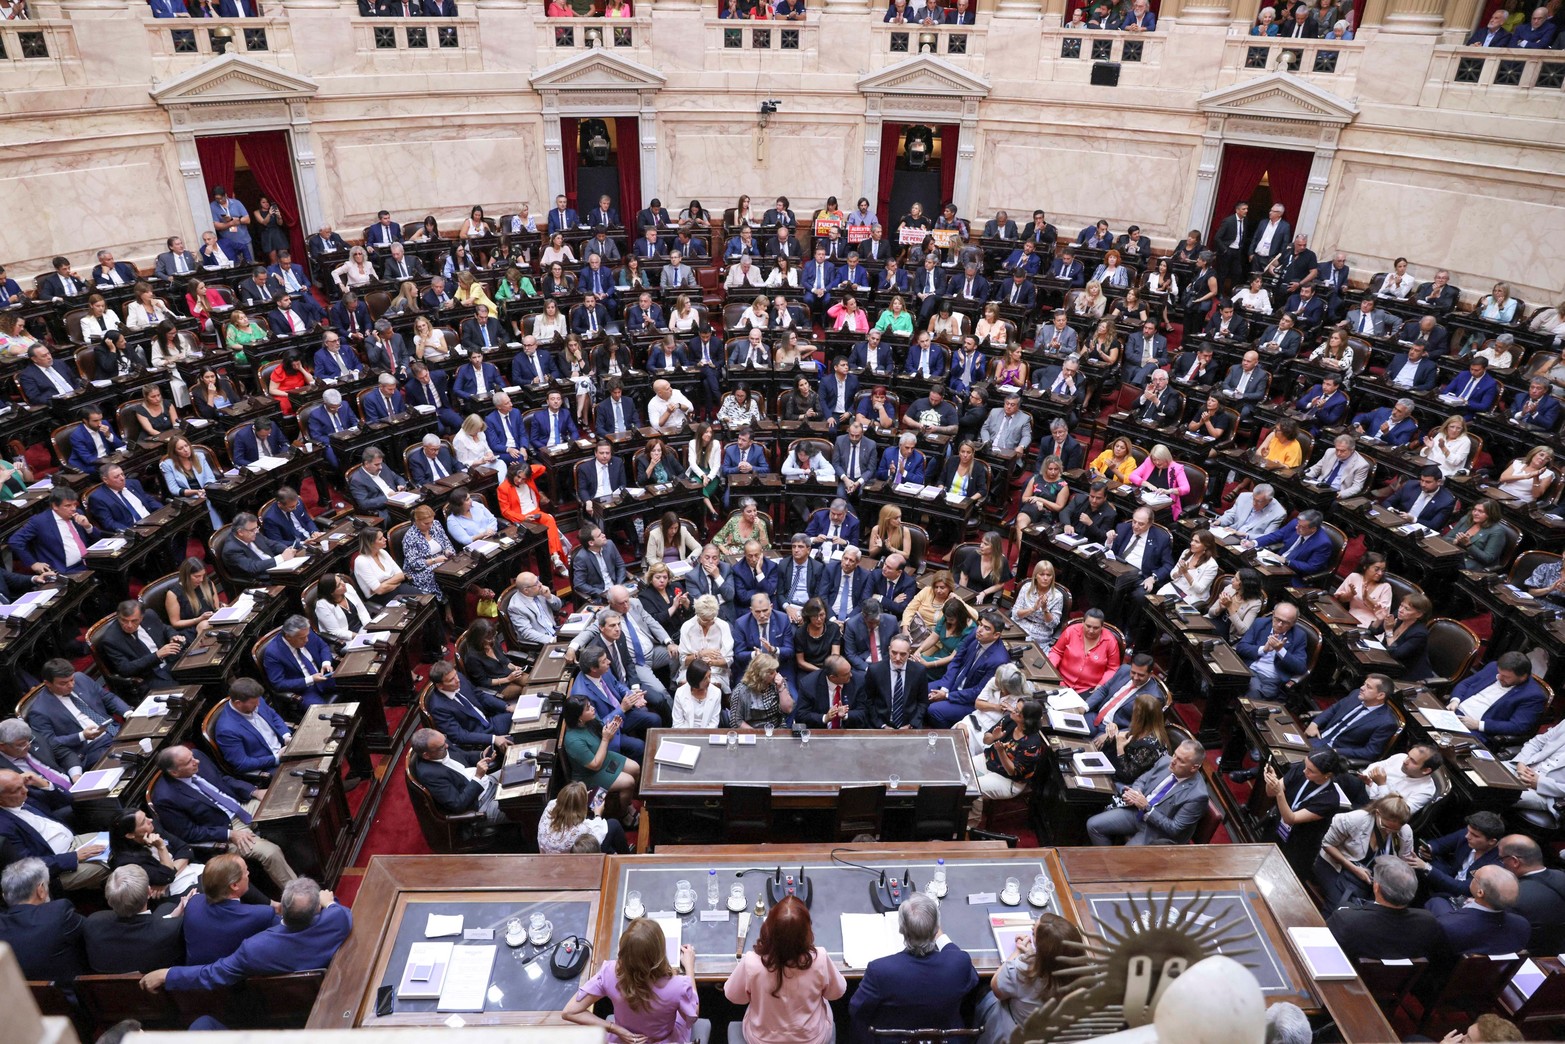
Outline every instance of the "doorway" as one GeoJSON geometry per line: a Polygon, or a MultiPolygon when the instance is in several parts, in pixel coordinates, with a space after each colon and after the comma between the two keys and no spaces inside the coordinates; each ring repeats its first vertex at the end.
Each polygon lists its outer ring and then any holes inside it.
{"type": "Polygon", "coordinates": [[[1314,156],[1308,151],[1239,145],[1224,145],[1214,208],[1205,242],[1215,243],[1217,229],[1240,202],[1249,202],[1249,226],[1252,230],[1264,221],[1273,203],[1282,203],[1289,226],[1296,226],[1314,156]]]}
{"type": "Polygon", "coordinates": [[[954,185],[960,125],[954,124],[937,125],[887,122],[882,125],[878,211],[889,241],[895,241],[897,225],[915,202],[921,203],[925,215],[933,219],[939,217],[942,206],[950,200],[954,185]]]}
{"type": "Polygon", "coordinates": [[[565,192],[569,206],[582,214],[595,208],[601,196],[607,195],[625,227],[634,227],[640,199],[639,118],[621,117],[560,117],[565,192]]]}
{"type": "Polygon", "coordinates": [[[282,217],[288,245],[295,263],[304,263],[306,230],[302,227],[295,179],[292,144],[288,132],[277,130],[238,135],[196,137],[196,144],[208,197],[212,188],[220,184],[227,188],[230,198],[244,204],[252,212],[251,237],[259,262],[267,265],[271,260],[261,256],[262,236],[253,216],[263,197],[275,204],[282,217]]]}

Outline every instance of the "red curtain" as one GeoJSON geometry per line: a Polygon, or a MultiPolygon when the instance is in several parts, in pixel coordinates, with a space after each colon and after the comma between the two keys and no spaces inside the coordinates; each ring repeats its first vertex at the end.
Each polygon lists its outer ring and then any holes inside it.
{"type": "MultiPolygon", "coordinates": [[[[574,209],[577,203],[577,173],[579,157],[579,122],[577,118],[561,117],[561,148],[563,161],[564,191],[567,198],[567,206],[574,209]]],[[[554,201],[550,200],[547,210],[554,208],[554,201]]]]}
{"type": "Polygon", "coordinates": [[[905,129],[905,124],[886,122],[883,126],[880,152],[878,197],[876,201],[876,212],[889,240],[894,242],[894,231],[895,217],[890,212],[892,189],[901,137],[905,129]]]}
{"type": "Polygon", "coordinates": [[[1268,150],[1270,154],[1267,165],[1269,184],[1274,202],[1285,206],[1285,215],[1290,224],[1296,227],[1304,193],[1313,159],[1313,153],[1293,150],[1268,150]]]}
{"type": "Polygon", "coordinates": [[[232,192],[235,169],[235,147],[238,140],[236,136],[227,135],[210,137],[197,137],[196,144],[206,189],[209,198],[213,187],[220,185],[232,192]]]}
{"type": "MultiPolygon", "coordinates": [[[[274,202],[287,221],[291,253],[296,263],[302,263],[307,256],[305,249],[305,239],[294,179],[290,147],[285,131],[269,131],[244,135],[238,142],[262,191],[274,202]]],[[[246,201],[253,206],[256,201],[246,201]]]]}
{"type": "Polygon", "coordinates": [[[940,207],[952,201],[957,162],[959,131],[959,125],[941,125],[938,129],[941,151],[940,180],[940,207]]]}
{"type": "Polygon", "coordinates": [[[634,217],[641,204],[639,121],[637,117],[615,117],[616,144],[619,184],[619,208],[621,219],[628,229],[633,227],[634,217]]]}
{"type": "MultiPolygon", "coordinates": [[[[1215,241],[1217,229],[1239,203],[1249,199],[1267,173],[1269,164],[1276,150],[1236,145],[1226,145],[1223,150],[1217,194],[1211,226],[1206,237],[1207,244],[1215,241]]],[[[1251,214],[1247,226],[1253,229],[1256,216],[1251,214]]]]}

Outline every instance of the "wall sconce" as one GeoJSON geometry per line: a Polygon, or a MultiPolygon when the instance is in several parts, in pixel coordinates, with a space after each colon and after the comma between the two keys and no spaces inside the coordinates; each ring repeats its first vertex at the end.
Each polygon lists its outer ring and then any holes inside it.
{"type": "Polygon", "coordinates": [[[213,50],[217,55],[225,54],[232,41],[234,33],[231,28],[223,26],[210,29],[210,38],[213,50]]]}
{"type": "Polygon", "coordinates": [[[934,53],[938,51],[938,34],[931,32],[924,32],[919,34],[919,53],[934,53]]]}

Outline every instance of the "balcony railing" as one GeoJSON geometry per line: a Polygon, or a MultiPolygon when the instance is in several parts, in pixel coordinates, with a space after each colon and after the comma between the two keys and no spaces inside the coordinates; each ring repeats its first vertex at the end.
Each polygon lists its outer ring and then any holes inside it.
{"type": "Polygon", "coordinates": [[[903,56],[924,53],[959,59],[966,55],[981,56],[985,53],[984,44],[986,29],[976,25],[902,25],[881,23],[872,27],[872,35],[876,41],[872,52],[898,59],[903,56]]]}
{"type": "Polygon", "coordinates": [[[1460,46],[1436,46],[1420,101],[1423,106],[1487,113],[1503,112],[1506,117],[1531,117],[1557,119],[1565,102],[1565,53],[1549,50],[1480,48],[1460,46]]]}
{"type": "Polygon", "coordinates": [[[1091,83],[1095,64],[1105,62],[1119,63],[1119,83],[1129,86],[1156,86],[1166,38],[1156,33],[1132,34],[1109,30],[1061,29],[1043,29],[1041,42],[1044,78],[1062,81],[1091,83]]]}
{"type": "Polygon", "coordinates": [[[200,20],[182,19],[146,19],[144,23],[150,53],[159,79],[185,70],[223,53],[244,54],[288,68],[293,68],[293,48],[290,24],[284,16],[247,19],[200,20]]]}
{"type": "Polygon", "coordinates": [[[600,47],[612,50],[628,51],[637,47],[650,48],[651,18],[646,15],[625,19],[583,18],[552,18],[545,21],[545,33],[551,35],[553,48],[561,50],[578,50],[600,47]]]}
{"type": "Polygon", "coordinates": [[[409,61],[419,62],[417,68],[481,71],[482,65],[478,35],[478,19],[469,17],[439,18],[356,18],[352,20],[355,47],[361,60],[366,59],[389,70],[403,70],[409,61]]]}
{"type": "Polygon", "coordinates": [[[714,61],[722,68],[801,70],[819,58],[819,24],[812,13],[807,20],[745,21],[709,17],[705,23],[708,62],[714,61]],[[762,56],[750,52],[767,52],[764,63],[757,65],[762,56]]]}
{"type": "Polygon", "coordinates": [[[19,90],[54,87],[85,82],[74,27],[68,19],[0,21],[0,70],[5,73],[4,83],[7,90],[19,90]]]}
{"type": "Polygon", "coordinates": [[[1260,73],[1283,69],[1340,93],[1358,73],[1365,44],[1354,41],[1307,39],[1284,39],[1253,36],[1230,36],[1225,42],[1223,61],[1223,85],[1252,78],[1260,73]]]}

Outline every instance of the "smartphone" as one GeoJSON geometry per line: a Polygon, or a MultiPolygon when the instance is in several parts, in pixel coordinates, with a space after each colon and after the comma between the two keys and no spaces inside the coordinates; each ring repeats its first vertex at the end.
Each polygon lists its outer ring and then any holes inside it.
{"type": "Polygon", "coordinates": [[[590,796],[589,805],[594,806],[606,801],[607,792],[601,788],[595,788],[590,796]]]}

